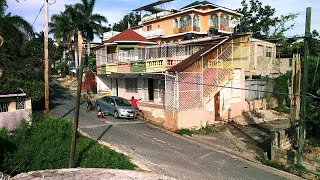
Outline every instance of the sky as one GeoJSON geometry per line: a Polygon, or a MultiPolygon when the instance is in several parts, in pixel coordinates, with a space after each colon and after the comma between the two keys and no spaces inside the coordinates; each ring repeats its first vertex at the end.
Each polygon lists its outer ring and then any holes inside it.
{"type": "MultiPolygon", "coordinates": [[[[320,33],[320,23],[319,19],[320,15],[320,0],[260,0],[265,5],[269,5],[276,9],[276,16],[285,15],[289,13],[299,13],[298,17],[294,21],[295,25],[293,29],[287,32],[286,35],[291,36],[304,34],[305,28],[305,19],[306,7],[312,7],[311,30],[315,29],[320,33]]],[[[134,9],[158,1],[156,0],[96,0],[96,4],[94,9],[94,13],[98,13],[104,15],[108,20],[108,24],[112,24],[117,22],[122,19],[123,16],[129,13],[134,9]]],[[[37,32],[44,30],[44,11],[43,8],[36,21],[35,20],[44,2],[44,0],[19,0],[19,3],[15,0],[8,0],[8,6],[7,13],[10,12],[15,15],[20,15],[33,25],[34,20],[34,27],[37,32]]],[[[49,0],[49,18],[52,15],[64,10],[64,4],[74,4],[80,2],[80,0],[49,0]]],[[[236,9],[241,7],[241,0],[208,0],[209,2],[232,9],[236,9]]],[[[176,0],[166,4],[163,8],[173,8],[178,9],[194,1],[195,0],[176,0]]],[[[99,42],[99,38],[95,38],[94,42],[99,42]]]]}

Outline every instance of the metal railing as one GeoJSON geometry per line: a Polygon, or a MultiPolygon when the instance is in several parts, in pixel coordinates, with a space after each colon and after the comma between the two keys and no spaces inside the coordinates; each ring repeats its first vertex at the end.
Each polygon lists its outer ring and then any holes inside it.
{"type": "Polygon", "coordinates": [[[129,62],[133,61],[142,60],[154,59],[163,58],[172,58],[176,57],[181,58],[186,58],[195,53],[203,47],[199,45],[175,45],[169,44],[171,45],[151,46],[144,48],[135,49],[135,50],[120,51],[117,53],[113,53],[107,54],[105,48],[98,49],[96,54],[97,66],[100,66],[107,63],[129,62]]]}
{"type": "Polygon", "coordinates": [[[146,38],[150,38],[162,36],[164,35],[164,29],[159,29],[161,28],[153,30],[147,31],[135,30],[135,32],[146,38]]]}

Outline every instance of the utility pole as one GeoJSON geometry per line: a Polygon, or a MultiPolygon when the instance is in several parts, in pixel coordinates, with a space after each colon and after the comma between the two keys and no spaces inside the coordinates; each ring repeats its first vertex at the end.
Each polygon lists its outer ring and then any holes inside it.
{"type": "Polygon", "coordinates": [[[297,160],[299,165],[303,165],[303,149],[305,136],[305,129],[306,109],[307,97],[308,77],[308,62],[309,50],[308,45],[310,36],[311,16],[311,7],[306,8],[306,24],[305,29],[304,48],[303,68],[302,90],[301,105],[301,110],[299,126],[298,141],[298,156],[297,160]]]}
{"type": "Polygon", "coordinates": [[[316,65],[315,74],[313,80],[312,87],[313,89],[314,85],[317,73],[319,62],[319,54],[318,52],[317,64],[316,65]]]}
{"type": "Polygon", "coordinates": [[[45,66],[44,73],[45,91],[45,116],[48,116],[49,114],[49,72],[48,47],[48,0],[45,0],[44,4],[45,12],[45,22],[44,39],[44,60],[45,66]]]}
{"type": "MultiPolygon", "coordinates": [[[[78,56],[80,60],[79,65],[78,78],[77,92],[76,105],[74,114],[73,131],[71,148],[70,155],[69,164],[69,168],[73,168],[74,166],[74,160],[76,148],[76,139],[78,127],[79,113],[80,107],[81,89],[82,80],[83,70],[83,65],[81,55],[82,57],[82,36],[81,32],[78,32],[78,42],[75,50],[78,50],[79,53],[78,56]]],[[[77,62],[77,59],[76,60],[77,62]]]]}

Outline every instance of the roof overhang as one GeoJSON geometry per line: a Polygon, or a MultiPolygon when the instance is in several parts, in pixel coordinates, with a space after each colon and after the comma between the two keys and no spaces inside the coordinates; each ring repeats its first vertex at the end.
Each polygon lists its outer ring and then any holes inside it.
{"type": "Polygon", "coordinates": [[[158,44],[154,42],[144,41],[114,41],[115,44],[122,43],[135,43],[148,44],[158,44]]]}
{"type": "Polygon", "coordinates": [[[148,11],[154,13],[161,12],[161,9],[157,8],[154,7],[168,2],[174,1],[172,0],[159,0],[159,1],[149,4],[133,10],[134,11],[148,11]]]}
{"type": "Polygon", "coordinates": [[[165,73],[159,73],[143,72],[132,72],[124,73],[126,72],[121,73],[115,72],[111,72],[110,74],[106,74],[98,75],[99,76],[104,76],[112,78],[137,78],[142,77],[140,78],[146,77],[144,78],[156,77],[160,77],[165,75],[165,73]]]}
{"type": "Polygon", "coordinates": [[[180,11],[176,13],[172,14],[171,14],[167,16],[162,17],[148,21],[142,22],[145,23],[149,23],[154,21],[158,21],[162,19],[169,18],[177,15],[184,14],[187,12],[195,12],[204,14],[220,10],[222,11],[229,12],[229,13],[237,15],[242,17],[243,15],[235,11],[221,7],[219,7],[214,9],[208,10],[202,10],[191,8],[192,9],[187,9],[184,11],[180,11]]]}
{"type": "Polygon", "coordinates": [[[8,94],[0,95],[0,98],[5,98],[18,97],[25,97],[26,95],[26,93],[20,93],[18,94],[8,94]]]}

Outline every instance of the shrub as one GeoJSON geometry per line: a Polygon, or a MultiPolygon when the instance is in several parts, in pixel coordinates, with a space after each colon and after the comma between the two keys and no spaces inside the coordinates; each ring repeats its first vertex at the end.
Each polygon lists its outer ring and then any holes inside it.
{"type": "Polygon", "coordinates": [[[195,131],[195,133],[199,134],[203,134],[207,135],[215,133],[215,131],[211,128],[207,126],[206,127],[202,127],[201,129],[195,131]]]}
{"type": "Polygon", "coordinates": [[[193,131],[192,131],[188,129],[180,129],[175,132],[178,134],[183,135],[184,134],[190,136],[193,134],[193,131]]]}
{"type": "MultiPolygon", "coordinates": [[[[0,171],[7,171],[7,173],[14,172],[11,174],[15,174],[28,171],[47,169],[53,169],[68,168],[70,149],[72,134],[72,123],[64,119],[58,119],[47,117],[33,117],[33,122],[31,126],[23,121],[20,126],[13,136],[8,136],[4,131],[0,131],[0,141],[6,140],[5,146],[2,146],[0,151],[3,162],[0,166],[0,171]],[[7,150],[4,154],[2,149],[7,150]],[[10,146],[11,143],[14,146],[10,146]]],[[[135,165],[131,163],[127,157],[108,148],[100,145],[95,141],[78,134],[75,161],[76,166],[88,168],[107,168],[130,169],[134,169],[135,165]]]]}

